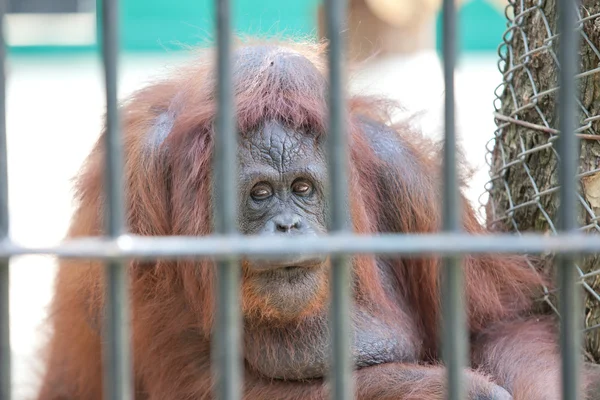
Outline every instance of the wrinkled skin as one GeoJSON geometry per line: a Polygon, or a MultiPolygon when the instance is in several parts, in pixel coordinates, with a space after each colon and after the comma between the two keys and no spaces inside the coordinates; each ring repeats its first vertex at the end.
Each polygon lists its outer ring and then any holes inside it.
{"type": "MultiPolygon", "coordinates": [[[[322,147],[316,140],[300,133],[291,132],[277,123],[267,123],[265,127],[242,141],[239,152],[240,177],[239,186],[239,229],[243,234],[264,236],[313,237],[326,232],[325,198],[323,182],[326,178],[327,169],[322,147]]],[[[269,296],[271,304],[285,314],[297,315],[317,296],[326,278],[325,257],[296,256],[282,259],[256,260],[248,261],[250,271],[249,280],[257,293],[269,296]]]]}
{"type": "MultiPolygon", "coordinates": [[[[290,131],[277,122],[271,121],[242,141],[239,152],[240,170],[240,230],[243,234],[264,236],[283,235],[296,237],[313,236],[326,232],[326,206],[324,189],[327,176],[327,168],[324,143],[301,132],[290,131]]],[[[329,333],[326,315],[320,314],[302,323],[306,330],[317,333],[306,337],[301,330],[273,328],[268,325],[249,323],[244,336],[246,359],[252,369],[269,378],[300,380],[324,377],[327,372],[330,350],[329,333]],[[265,354],[263,350],[270,343],[278,343],[274,354],[265,354]]],[[[292,319],[320,295],[326,279],[327,267],[325,258],[301,257],[250,261],[249,281],[256,292],[269,297],[270,305],[292,319]]],[[[353,314],[354,329],[353,356],[357,369],[388,363],[417,363],[421,351],[415,321],[411,322],[411,316],[399,310],[385,319],[373,315],[359,306],[353,314]],[[394,319],[403,321],[402,325],[394,324],[394,319]]],[[[379,131],[369,137],[375,152],[383,157],[397,157],[396,149],[403,151],[398,142],[384,132],[379,131]]],[[[475,399],[507,399],[511,397],[504,389],[482,379],[474,394],[475,399]]],[[[426,379],[434,371],[406,371],[407,377],[426,379]]]]}
{"type": "MultiPolygon", "coordinates": [[[[242,141],[239,153],[240,171],[240,232],[250,235],[271,236],[280,235],[301,238],[326,233],[326,207],[324,187],[327,177],[327,168],[323,142],[302,133],[290,131],[277,122],[269,122],[259,131],[242,141]]],[[[329,345],[327,321],[324,315],[319,315],[304,323],[312,325],[310,330],[323,333],[304,338],[292,331],[283,334],[281,329],[273,329],[269,326],[252,326],[245,337],[248,360],[253,367],[267,376],[290,379],[306,379],[322,377],[326,373],[329,345]],[[263,355],[264,343],[279,341],[281,351],[272,357],[263,355]],[[294,348],[285,347],[288,340],[294,343],[294,348]]],[[[281,259],[249,261],[250,271],[248,280],[256,292],[269,297],[271,306],[292,319],[318,297],[327,283],[327,266],[325,258],[301,256],[281,259]]],[[[395,361],[414,361],[417,357],[417,347],[410,344],[417,339],[414,331],[403,332],[359,309],[355,316],[355,356],[357,365],[366,366],[395,361]]]]}

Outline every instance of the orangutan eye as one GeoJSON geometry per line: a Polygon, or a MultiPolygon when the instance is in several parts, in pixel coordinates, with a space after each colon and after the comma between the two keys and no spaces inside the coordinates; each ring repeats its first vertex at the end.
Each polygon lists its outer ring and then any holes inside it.
{"type": "Polygon", "coordinates": [[[310,194],[312,187],[308,182],[301,180],[295,182],[292,186],[292,190],[295,194],[303,196],[310,194]]]}
{"type": "Polygon", "coordinates": [[[265,184],[259,184],[252,189],[251,193],[251,197],[255,200],[264,200],[272,196],[272,189],[269,185],[265,184]]]}

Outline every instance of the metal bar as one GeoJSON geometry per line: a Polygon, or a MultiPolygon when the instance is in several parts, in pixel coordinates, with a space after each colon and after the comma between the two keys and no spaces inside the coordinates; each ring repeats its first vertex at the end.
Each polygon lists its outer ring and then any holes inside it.
{"type": "Polygon", "coordinates": [[[107,234],[112,237],[116,237],[124,232],[123,180],[122,175],[123,171],[122,162],[123,157],[117,96],[118,66],[118,35],[119,31],[118,0],[102,0],[102,10],[103,62],[105,78],[106,112],[106,155],[106,193],[107,199],[106,220],[107,234]]]}
{"type": "Polygon", "coordinates": [[[9,261],[7,257],[0,260],[0,400],[11,400],[11,357],[10,334],[9,291],[9,261]]]}
{"type": "MultiPolygon", "coordinates": [[[[0,0],[0,241],[8,240],[9,234],[8,185],[7,150],[6,115],[6,102],[5,63],[6,53],[4,37],[4,15],[6,11],[6,0],[0,0]]],[[[11,400],[11,356],[10,333],[10,307],[9,284],[9,257],[7,255],[0,258],[0,400],[11,400]]]]}
{"type": "MultiPolygon", "coordinates": [[[[117,238],[125,232],[124,221],[122,145],[117,97],[117,76],[119,25],[117,0],[102,0],[102,44],[106,99],[106,128],[105,139],[106,151],[105,158],[106,186],[105,190],[106,196],[105,223],[108,237],[117,238]]],[[[124,260],[109,260],[105,267],[106,281],[105,327],[106,343],[104,349],[104,398],[108,400],[125,400],[133,398],[132,370],[130,339],[129,303],[127,269],[124,260]]]]}
{"type": "MultiPolygon", "coordinates": [[[[218,107],[214,165],[215,175],[214,189],[216,201],[214,205],[215,227],[216,232],[235,236],[237,232],[237,135],[235,127],[235,114],[232,83],[232,49],[230,0],[215,0],[217,31],[217,71],[218,75],[217,90],[218,107]]],[[[242,386],[241,329],[240,302],[240,272],[239,263],[234,254],[230,255],[217,263],[218,297],[216,302],[217,310],[217,317],[214,334],[215,364],[217,398],[228,400],[240,399],[242,386]]]]}
{"type": "Polygon", "coordinates": [[[9,230],[8,195],[8,178],[7,157],[8,153],[7,148],[6,117],[6,96],[5,73],[5,62],[6,54],[4,36],[4,16],[6,9],[6,0],[0,0],[0,240],[8,238],[9,230]]]}
{"type": "Polygon", "coordinates": [[[349,233],[333,233],[328,236],[317,238],[306,238],[301,241],[288,238],[263,238],[254,236],[234,237],[225,236],[187,237],[179,236],[159,237],[125,236],[115,240],[100,238],[71,239],[56,246],[44,247],[34,247],[22,246],[9,242],[0,242],[0,257],[28,255],[55,255],[62,258],[81,259],[117,259],[121,258],[152,259],[167,259],[183,257],[207,257],[219,259],[226,259],[232,256],[278,256],[292,254],[371,254],[425,256],[451,256],[463,254],[518,254],[551,252],[565,254],[594,254],[600,252],[600,237],[593,235],[576,235],[560,234],[549,236],[526,234],[519,236],[509,234],[479,235],[474,236],[462,233],[416,234],[400,235],[396,234],[368,235],[357,235],[349,233]]]}
{"type": "Polygon", "coordinates": [[[327,31],[329,43],[329,100],[328,104],[329,110],[329,130],[328,137],[329,171],[330,189],[329,193],[330,207],[330,231],[337,233],[349,230],[348,187],[348,177],[347,168],[349,160],[348,155],[347,124],[346,125],[347,113],[345,90],[345,72],[343,67],[345,46],[344,39],[346,11],[346,0],[326,0],[325,7],[327,22],[327,31]]]}
{"type": "MultiPolygon", "coordinates": [[[[443,228],[445,232],[452,233],[461,232],[461,209],[456,157],[455,106],[454,73],[457,49],[456,38],[456,13],[454,0],[443,0],[443,51],[445,90],[445,127],[443,181],[443,228]]],[[[447,397],[451,400],[459,400],[464,398],[463,370],[467,364],[467,356],[468,346],[465,325],[466,321],[463,294],[463,280],[462,261],[459,255],[443,259],[442,303],[443,321],[443,331],[442,347],[443,357],[447,370],[448,385],[447,390],[447,397]]]]}
{"type": "Polygon", "coordinates": [[[132,371],[130,341],[129,306],[127,288],[126,268],[123,261],[109,261],[105,267],[107,283],[106,288],[106,304],[105,329],[106,339],[104,352],[105,356],[105,385],[104,399],[117,400],[133,399],[132,371]]]}
{"type": "MultiPolygon", "coordinates": [[[[347,165],[348,161],[347,128],[346,123],[347,115],[345,91],[345,75],[343,66],[344,62],[345,46],[344,40],[347,9],[347,0],[325,0],[325,11],[329,49],[328,55],[329,71],[329,124],[328,143],[330,192],[329,190],[330,232],[343,232],[348,230],[349,214],[347,165]]],[[[332,358],[330,377],[332,383],[331,399],[342,400],[354,398],[351,361],[350,341],[352,336],[351,317],[351,298],[350,293],[351,281],[350,264],[347,255],[335,255],[331,260],[331,302],[330,315],[332,358]]]]}
{"type": "Polygon", "coordinates": [[[468,349],[467,334],[465,327],[466,320],[465,315],[463,293],[464,281],[463,283],[462,261],[460,257],[457,256],[444,259],[444,277],[442,289],[443,331],[443,336],[442,345],[444,362],[447,368],[448,385],[447,398],[454,400],[464,399],[465,394],[463,382],[463,372],[468,363],[467,354],[468,349]]]}
{"type": "Polygon", "coordinates": [[[455,123],[455,93],[454,72],[456,61],[456,14],[454,1],[443,0],[443,49],[445,92],[445,126],[444,149],[443,182],[443,227],[445,232],[461,232],[461,208],[456,156],[456,149],[457,145],[455,123]]]}
{"type": "MultiPolygon", "coordinates": [[[[557,1],[558,10],[559,58],[559,79],[558,114],[560,135],[558,141],[558,151],[560,158],[560,167],[559,176],[560,188],[559,231],[577,234],[578,192],[576,175],[578,167],[579,140],[575,134],[578,116],[577,100],[578,96],[576,78],[579,60],[579,34],[576,30],[577,26],[577,9],[579,1],[557,1]]],[[[557,256],[558,279],[559,289],[561,293],[559,309],[561,317],[561,325],[560,344],[562,356],[562,391],[563,399],[575,400],[580,398],[580,333],[582,326],[582,311],[580,295],[577,286],[578,277],[574,254],[557,256]]]]}

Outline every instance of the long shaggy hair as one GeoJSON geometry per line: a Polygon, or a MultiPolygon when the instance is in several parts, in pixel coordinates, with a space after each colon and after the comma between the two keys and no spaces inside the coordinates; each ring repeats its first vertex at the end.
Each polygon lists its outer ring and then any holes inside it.
{"type": "MultiPolygon", "coordinates": [[[[135,234],[148,236],[167,235],[207,236],[212,232],[211,197],[216,108],[216,71],[213,50],[201,51],[194,61],[174,74],[132,94],[121,105],[125,153],[125,172],[128,229],[135,234]]],[[[350,95],[347,100],[349,145],[350,204],[354,231],[359,234],[375,234],[385,231],[408,233],[430,233],[440,230],[439,146],[427,141],[403,124],[391,124],[390,117],[395,105],[380,98],[350,95]],[[389,167],[373,153],[364,131],[363,117],[393,127],[411,155],[405,166],[406,173],[386,177],[389,187],[381,187],[382,176],[389,167]],[[391,199],[383,195],[383,191],[398,194],[391,199]]],[[[249,42],[239,43],[232,65],[237,129],[243,137],[269,120],[275,120],[318,140],[325,138],[328,132],[326,46],[322,43],[272,42],[267,45],[249,42]]],[[[187,357],[190,350],[171,340],[188,332],[198,332],[208,340],[214,321],[215,268],[212,261],[180,259],[176,261],[131,262],[130,272],[136,366],[145,369],[144,354],[159,350],[173,360],[187,357]],[[148,327],[149,320],[158,322],[148,327]]],[[[70,384],[81,389],[79,398],[95,398],[86,382],[94,380],[99,369],[89,368],[90,348],[101,354],[97,331],[102,313],[104,290],[102,264],[94,262],[63,261],[57,280],[57,293],[52,304],[50,319],[54,332],[48,350],[49,363],[70,370],[70,384]],[[69,348],[69,359],[62,352],[69,348]]],[[[395,282],[386,281],[372,256],[353,257],[353,282],[357,301],[377,312],[396,305],[398,300],[385,295],[384,285],[393,285],[403,292],[425,341],[425,357],[436,358],[440,312],[440,259],[434,256],[391,259],[388,264],[395,282]]],[[[542,278],[527,265],[523,256],[465,256],[465,288],[470,332],[476,333],[489,323],[525,312],[531,307],[532,294],[541,288],[542,278]]],[[[89,156],[76,180],[77,207],[68,236],[72,238],[103,234],[104,132],[89,156]]],[[[242,292],[244,313],[276,325],[288,323],[244,282],[242,292]]],[[[462,199],[464,231],[475,234],[485,233],[467,201],[462,199]]],[[[303,318],[325,308],[327,289],[326,284],[319,299],[298,318],[303,318]]]]}

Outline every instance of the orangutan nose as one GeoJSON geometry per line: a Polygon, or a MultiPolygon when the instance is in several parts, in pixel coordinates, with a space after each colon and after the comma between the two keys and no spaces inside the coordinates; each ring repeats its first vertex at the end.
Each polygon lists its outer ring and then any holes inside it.
{"type": "Polygon", "coordinates": [[[301,222],[301,218],[297,215],[291,214],[281,214],[273,218],[273,223],[274,221],[276,231],[279,232],[286,233],[292,230],[299,230],[302,226],[301,222]]]}

